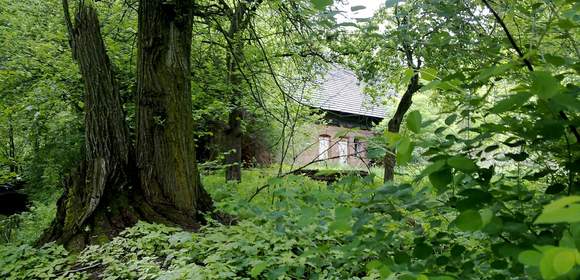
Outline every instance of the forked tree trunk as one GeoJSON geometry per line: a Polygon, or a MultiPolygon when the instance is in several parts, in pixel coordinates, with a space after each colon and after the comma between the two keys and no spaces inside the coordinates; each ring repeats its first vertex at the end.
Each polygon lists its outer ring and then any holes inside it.
{"type": "MultiPolygon", "coordinates": [[[[96,8],[79,0],[74,27],[70,19],[67,0],[63,1],[66,22],[74,58],[79,64],[85,87],[85,159],[75,171],[67,178],[63,196],[59,199],[56,219],[38,242],[58,241],[73,249],[79,249],[88,244],[107,240],[128,226],[132,225],[139,219],[193,228],[197,226],[197,210],[209,210],[212,202],[200,186],[193,159],[191,101],[189,97],[189,82],[186,78],[189,74],[189,47],[173,54],[163,50],[176,50],[175,44],[191,44],[191,35],[183,37],[172,37],[176,42],[153,39],[156,49],[148,49],[140,51],[139,63],[140,67],[139,90],[148,89],[153,86],[159,91],[149,91],[149,102],[141,96],[140,101],[148,105],[145,110],[140,109],[141,115],[151,108],[157,112],[163,111],[180,112],[181,116],[175,120],[175,114],[171,114],[171,129],[184,132],[164,134],[165,129],[140,131],[139,137],[141,174],[151,176],[137,176],[133,149],[130,142],[116,79],[101,35],[96,8]],[[168,65],[178,65],[175,72],[167,73],[164,81],[159,81],[154,73],[166,71],[168,65]],[[160,57],[170,59],[161,62],[156,59],[160,57]],[[179,92],[180,96],[169,94],[179,92]]],[[[176,34],[155,29],[161,14],[161,19],[167,19],[165,12],[179,18],[184,11],[156,5],[153,11],[149,5],[154,1],[146,1],[145,8],[140,9],[140,21],[147,21],[146,17],[153,17],[148,29],[139,29],[140,38],[148,38],[142,32],[158,32],[166,37],[176,34]]],[[[151,115],[150,121],[156,124],[156,115],[151,115]]],[[[148,44],[141,43],[139,47],[148,48],[148,44]]],[[[140,116],[141,130],[145,120],[140,116]]]]}
{"type": "MultiPolygon", "coordinates": [[[[415,74],[411,79],[404,94],[399,102],[397,109],[395,113],[388,123],[388,131],[394,133],[398,133],[400,130],[401,124],[405,115],[409,109],[412,104],[412,98],[414,94],[420,89],[419,78],[418,74],[415,74]]],[[[391,152],[386,152],[384,159],[384,182],[388,182],[394,180],[394,170],[396,163],[395,151],[391,149],[391,152]]]]}
{"type": "Polygon", "coordinates": [[[161,209],[170,219],[185,224],[194,220],[199,210],[205,210],[211,207],[210,197],[202,188],[197,170],[193,132],[192,105],[190,85],[190,57],[192,37],[192,2],[188,0],[145,0],[140,2],[138,24],[138,61],[137,74],[138,92],[137,161],[139,176],[146,200],[157,209],[161,209]]]}

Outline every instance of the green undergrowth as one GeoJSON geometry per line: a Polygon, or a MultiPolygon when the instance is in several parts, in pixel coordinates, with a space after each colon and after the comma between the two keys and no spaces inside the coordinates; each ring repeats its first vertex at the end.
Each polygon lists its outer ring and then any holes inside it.
{"type": "MultiPolygon", "coordinates": [[[[219,209],[236,216],[239,221],[234,225],[222,225],[212,221],[197,234],[174,228],[140,222],[106,244],[88,247],[78,255],[71,255],[59,245],[48,244],[41,248],[34,248],[27,242],[10,242],[0,248],[0,278],[5,279],[419,279],[532,279],[540,277],[539,269],[533,265],[537,258],[542,259],[542,250],[547,251],[560,247],[536,247],[539,251],[535,251],[531,245],[500,242],[498,237],[493,237],[499,226],[493,222],[482,220],[488,214],[483,211],[473,213],[464,211],[458,217],[458,212],[439,202],[439,198],[431,188],[421,182],[411,185],[377,185],[375,178],[345,177],[331,186],[300,176],[289,176],[279,179],[271,179],[272,170],[256,170],[244,171],[244,180],[241,184],[224,183],[222,174],[209,175],[204,178],[205,187],[211,192],[219,209]],[[269,184],[251,202],[247,202],[257,187],[269,184]]],[[[580,227],[573,227],[565,241],[570,248],[580,236],[580,227]]],[[[520,223],[505,221],[503,227],[511,231],[525,231],[520,223]]],[[[559,249],[551,254],[575,255],[578,251],[559,249]]],[[[577,270],[567,269],[568,277],[578,277],[577,270]]]]}

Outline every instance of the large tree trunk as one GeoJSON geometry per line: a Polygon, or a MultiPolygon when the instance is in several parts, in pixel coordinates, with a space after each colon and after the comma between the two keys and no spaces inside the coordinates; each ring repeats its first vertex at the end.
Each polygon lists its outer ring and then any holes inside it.
{"type": "MultiPolygon", "coordinates": [[[[78,62],[85,87],[84,103],[85,117],[85,159],[69,177],[65,183],[65,191],[58,203],[57,216],[51,227],[42,237],[40,242],[55,241],[76,247],[83,247],[92,236],[103,237],[95,232],[101,229],[108,232],[113,228],[121,229],[134,222],[136,215],[130,211],[123,211],[126,216],[118,220],[109,218],[105,208],[109,206],[111,198],[122,197],[117,193],[125,193],[130,185],[128,170],[130,170],[130,148],[127,128],[121,104],[119,92],[112,68],[100,31],[100,27],[95,7],[80,0],[75,19],[74,27],[68,14],[68,1],[63,0],[65,18],[74,59],[78,62]]],[[[121,208],[115,207],[111,214],[118,214],[121,208]]]]}
{"type": "MultiPolygon", "coordinates": [[[[412,98],[414,94],[420,89],[419,78],[418,74],[415,74],[411,79],[404,94],[399,102],[397,109],[393,117],[389,120],[388,127],[388,131],[393,133],[397,133],[400,131],[400,127],[404,117],[407,112],[412,104],[412,98]]],[[[384,182],[388,182],[394,180],[394,169],[396,164],[395,151],[393,150],[389,153],[388,151],[385,155],[384,160],[384,182]]]]}
{"type": "Polygon", "coordinates": [[[208,210],[211,206],[211,198],[202,188],[196,166],[193,133],[192,104],[190,86],[190,56],[192,37],[192,2],[187,0],[147,0],[141,1],[139,6],[138,45],[139,49],[137,74],[138,92],[137,161],[139,176],[146,200],[157,209],[161,209],[170,219],[184,225],[193,225],[199,210],[208,210]]]}
{"type": "Polygon", "coordinates": [[[75,171],[67,178],[63,195],[58,202],[57,217],[38,242],[58,241],[73,249],[79,249],[90,243],[105,241],[140,219],[144,220],[194,228],[198,226],[197,210],[208,210],[212,207],[210,197],[201,188],[195,165],[192,138],[192,120],[189,87],[189,46],[191,39],[191,21],[187,22],[187,13],[166,5],[151,5],[154,1],[145,1],[140,9],[140,42],[139,75],[138,83],[141,105],[139,119],[139,163],[141,168],[138,174],[116,80],[100,31],[100,27],[95,7],[79,0],[74,27],[70,19],[67,0],[63,0],[64,12],[74,58],[79,64],[85,87],[85,159],[75,171]],[[184,12],[186,22],[177,27],[170,18],[180,18],[184,12]],[[180,28],[189,30],[189,35],[179,36],[174,32],[180,28]],[[157,36],[172,39],[160,41],[157,36]],[[166,20],[171,22],[171,28],[167,26],[166,20]],[[142,28],[145,21],[149,28],[142,28]]]}

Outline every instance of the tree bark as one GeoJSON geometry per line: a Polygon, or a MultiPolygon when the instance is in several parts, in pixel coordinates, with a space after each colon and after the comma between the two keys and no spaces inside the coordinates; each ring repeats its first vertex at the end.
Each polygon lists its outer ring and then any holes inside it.
{"type": "MultiPolygon", "coordinates": [[[[399,133],[401,124],[405,115],[411,106],[412,104],[412,98],[414,94],[420,89],[419,79],[419,75],[416,73],[411,79],[404,94],[398,104],[397,109],[393,117],[389,120],[388,127],[388,131],[394,133],[399,133]]],[[[394,180],[394,170],[396,163],[395,152],[393,149],[391,153],[387,152],[384,158],[384,183],[394,180]]]]}
{"type": "Polygon", "coordinates": [[[162,0],[140,1],[138,21],[138,56],[137,79],[138,87],[137,164],[141,186],[147,201],[157,209],[161,209],[171,219],[183,225],[193,225],[199,210],[210,210],[212,201],[202,187],[196,165],[193,133],[192,104],[190,86],[190,57],[192,37],[192,2],[185,0],[166,1],[162,0]]]}
{"type": "Polygon", "coordinates": [[[51,227],[45,233],[39,242],[55,241],[76,247],[84,246],[96,228],[125,228],[125,221],[133,222],[136,215],[126,212],[127,216],[115,222],[111,219],[105,218],[107,203],[103,203],[105,195],[109,198],[118,197],[117,193],[125,192],[129,188],[130,152],[128,133],[116,80],[112,68],[100,31],[100,26],[95,8],[81,0],[78,4],[74,27],[68,13],[68,1],[63,0],[65,16],[73,57],[79,65],[85,88],[84,102],[85,124],[85,159],[66,181],[64,194],[58,202],[57,216],[51,227]]]}
{"type": "Polygon", "coordinates": [[[134,150],[131,144],[115,75],[100,32],[100,27],[95,7],[80,0],[73,25],[70,19],[67,0],[63,0],[64,13],[73,55],[79,65],[85,88],[85,159],[67,178],[64,185],[64,192],[58,202],[57,217],[38,242],[56,241],[76,251],[89,244],[108,240],[122,230],[140,220],[183,226],[193,229],[199,227],[198,210],[211,210],[211,198],[201,187],[195,165],[193,145],[193,132],[189,86],[189,46],[191,42],[191,17],[187,18],[188,8],[181,10],[175,7],[184,7],[185,1],[181,1],[177,6],[162,4],[162,1],[143,1],[139,13],[139,28],[140,47],[138,88],[140,105],[139,112],[139,171],[137,167],[134,150]],[[185,22],[173,22],[174,18],[185,19],[185,22]],[[181,30],[190,30],[180,35],[181,30]]]}
{"type": "Polygon", "coordinates": [[[233,41],[228,59],[228,82],[230,89],[229,101],[231,109],[229,114],[227,127],[224,132],[225,148],[226,155],[225,158],[226,169],[225,173],[226,181],[241,181],[242,149],[242,121],[243,119],[242,102],[241,78],[236,60],[242,47],[238,40],[236,35],[237,31],[231,31],[230,32],[233,41]]]}
{"type": "Polygon", "coordinates": [[[225,173],[226,181],[241,181],[242,151],[242,124],[243,114],[242,101],[243,93],[241,85],[242,79],[240,76],[240,61],[242,57],[243,43],[241,40],[241,34],[248,25],[249,18],[252,11],[247,9],[247,4],[242,2],[237,5],[235,9],[230,10],[228,14],[230,22],[230,26],[226,35],[230,50],[227,59],[228,70],[227,79],[230,91],[229,96],[229,104],[232,109],[229,114],[227,127],[224,133],[225,139],[225,150],[226,154],[225,159],[226,169],[225,173]]]}
{"type": "Polygon", "coordinates": [[[14,172],[14,173],[18,172],[18,167],[16,159],[16,149],[14,133],[14,122],[12,116],[13,115],[9,115],[8,120],[8,126],[9,148],[9,168],[10,172],[14,172]]]}

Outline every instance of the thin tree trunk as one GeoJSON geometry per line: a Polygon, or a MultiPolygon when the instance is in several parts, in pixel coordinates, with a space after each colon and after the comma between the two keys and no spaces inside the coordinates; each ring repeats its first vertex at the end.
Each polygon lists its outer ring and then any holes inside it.
{"type": "Polygon", "coordinates": [[[237,65],[235,59],[241,46],[237,42],[232,44],[233,46],[228,59],[228,83],[230,87],[230,105],[232,109],[228,117],[228,125],[224,132],[225,139],[226,158],[225,156],[226,172],[225,171],[226,181],[241,181],[242,149],[242,127],[241,127],[243,116],[241,100],[242,99],[241,80],[237,65]]]}
{"type": "MultiPolygon", "coordinates": [[[[411,79],[404,94],[399,102],[396,112],[390,120],[388,124],[388,132],[398,133],[400,130],[401,124],[405,115],[411,106],[412,104],[412,98],[414,94],[420,89],[419,78],[418,74],[415,74],[411,79]]],[[[391,151],[391,153],[386,153],[384,159],[384,182],[388,182],[394,180],[394,169],[396,164],[395,151],[391,151]]]]}
{"type": "Polygon", "coordinates": [[[138,45],[139,49],[137,73],[138,93],[137,162],[141,186],[147,202],[163,212],[168,218],[182,225],[195,226],[198,211],[210,210],[212,201],[202,187],[196,165],[193,133],[192,104],[190,86],[190,56],[192,37],[192,2],[185,0],[166,1],[162,0],[140,1],[138,25],[138,45]]]}
{"type": "Polygon", "coordinates": [[[14,135],[14,122],[11,114],[8,118],[8,126],[9,148],[9,161],[10,159],[9,167],[10,172],[18,172],[18,167],[16,159],[16,149],[14,135]]]}
{"type": "Polygon", "coordinates": [[[227,181],[241,181],[242,149],[242,129],[241,125],[243,116],[242,99],[243,96],[240,73],[240,61],[242,56],[243,44],[241,40],[241,33],[247,27],[248,21],[248,11],[245,3],[238,3],[237,7],[229,13],[230,26],[226,36],[230,47],[230,51],[227,59],[228,67],[228,71],[227,78],[230,91],[229,104],[232,109],[229,114],[227,129],[224,131],[226,156],[225,159],[226,169],[225,176],[227,181]]]}

